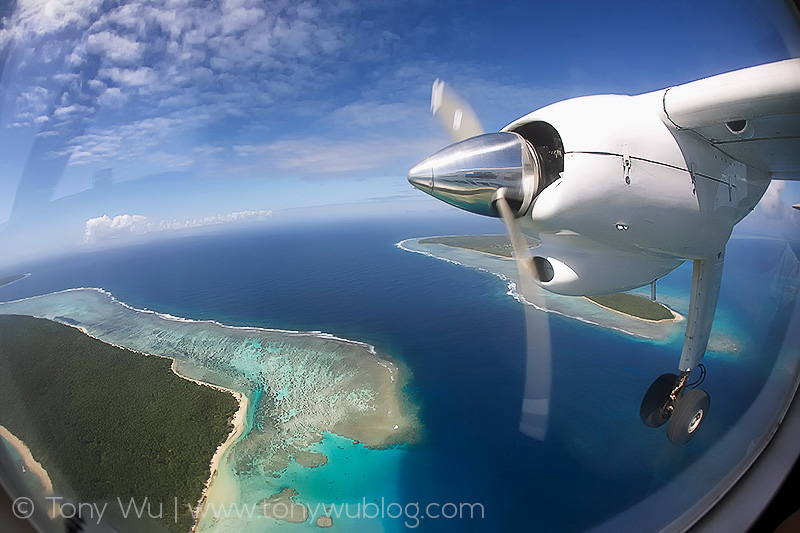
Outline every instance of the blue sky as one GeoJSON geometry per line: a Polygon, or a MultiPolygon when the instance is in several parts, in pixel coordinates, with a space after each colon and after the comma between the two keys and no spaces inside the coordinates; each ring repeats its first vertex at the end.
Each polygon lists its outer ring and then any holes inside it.
{"type": "MultiPolygon", "coordinates": [[[[431,2],[417,1],[287,2],[162,0],[124,3],[93,0],[23,0],[1,8],[0,51],[0,241],[5,259],[75,245],[91,235],[91,228],[112,224],[138,232],[166,231],[233,220],[260,220],[301,208],[338,205],[342,214],[450,209],[411,188],[404,179],[408,167],[449,142],[429,115],[430,85],[436,76],[446,80],[471,102],[487,130],[496,130],[529,111],[568,97],[601,93],[637,94],[736,69],[798,55],[798,35],[780,1],[560,2],[431,2]],[[92,188],[95,177],[111,176],[114,185],[92,188]]],[[[800,201],[796,183],[770,193],[774,202],[800,201]]]]}

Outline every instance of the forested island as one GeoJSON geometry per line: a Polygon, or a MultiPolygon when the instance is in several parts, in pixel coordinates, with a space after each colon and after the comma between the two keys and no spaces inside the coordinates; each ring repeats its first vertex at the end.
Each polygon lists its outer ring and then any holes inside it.
{"type": "Polygon", "coordinates": [[[507,235],[450,235],[448,236],[437,236],[418,239],[420,244],[439,244],[448,246],[473,250],[484,253],[510,258],[512,258],[512,247],[507,235]]]}
{"type": "Polygon", "coordinates": [[[186,532],[191,528],[194,520],[189,509],[198,503],[209,475],[209,466],[213,455],[229,434],[238,404],[233,395],[181,378],[171,371],[171,359],[144,355],[111,345],[91,337],[72,327],[47,320],[25,316],[6,315],[0,318],[0,424],[24,442],[50,475],[56,493],[79,502],[120,501],[126,504],[133,499],[140,506],[147,497],[155,514],[163,503],[162,523],[170,530],[186,532]]]}

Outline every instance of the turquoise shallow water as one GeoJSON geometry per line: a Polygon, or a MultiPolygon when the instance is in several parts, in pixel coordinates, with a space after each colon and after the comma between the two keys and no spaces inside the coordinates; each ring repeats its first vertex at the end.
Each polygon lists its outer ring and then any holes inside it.
{"type": "Polygon", "coordinates": [[[324,454],[327,458],[327,464],[314,468],[306,468],[293,461],[275,477],[259,478],[251,476],[236,476],[240,497],[234,505],[224,504],[207,510],[209,519],[201,521],[200,531],[227,531],[256,532],[271,528],[290,528],[294,531],[317,531],[316,518],[322,515],[331,516],[333,524],[329,531],[374,531],[403,529],[399,522],[416,521],[399,512],[397,506],[387,509],[392,503],[404,501],[396,489],[406,451],[401,448],[374,450],[332,433],[326,433],[321,441],[311,447],[312,451],[324,454]],[[277,519],[260,515],[258,503],[285,488],[297,488],[296,502],[306,507],[309,518],[303,523],[290,525],[277,519]],[[241,518],[228,511],[233,507],[256,511],[250,517],[246,511],[241,518]],[[226,512],[232,516],[215,520],[211,516],[225,517],[226,512]]]}
{"type": "MultiPolygon", "coordinates": [[[[388,450],[370,450],[329,433],[309,448],[330,455],[328,465],[308,469],[291,462],[279,475],[243,476],[239,481],[256,501],[287,486],[298,490],[298,502],[392,503],[409,504],[481,502],[486,514],[480,519],[437,518],[420,521],[422,531],[476,531],[497,530],[580,531],[604,522],[681,479],[671,496],[662,500],[649,521],[657,529],[728,473],[761,430],[753,426],[744,431],[736,426],[761,390],[787,335],[787,310],[797,293],[796,266],[780,243],[734,240],[729,247],[720,310],[714,329],[738,342],[739,352],[710,352],[705,359],[710,374],[704,386],[713,397],[712,412],[701,433],[685,449],[669,445],[663,431],[643,427],[637,414],[641,397],[655,377],[676,367],[682,334],[659,340],[641,338],[551,313],[549,323],[553,349],[553,406],[548,440],[538,443],[519,432],[525,353],[525,329],[520,304],[508,295],[507,282],[491,274],[398,249],[395,244],[407,238],[449,233],[496,232],[502,228],[407,219],[366,226],[345,225],[200,237],[78,255],[55,262],[29,265],[31,277],[0,289],[0,299],[7,300],[83,286],[101,287],[128,305],[197,320],[215,320],[229,325],[320,331],[374,345],[378,353],[400,358],[413,375],[405,392],[420,411],[423,439],[414,445],[388,450]]],[[[259,373],[251,358],[271,343],[246,341],[255,335],[242,332],[231,357],[215,361],[239,372],[235,385],[259,373]]],[[[659,298],[684,315],[692,269],[682,267],[659,283],[659,298]]],[[[334,520],[335,529],[352,531],[405,531],[402,518],[384,518],[334,520]]],[[[170,338],[131,328],[143,317],[133,321],[110,320],[110,329],[151,340],[146,351],[170,338]]],[[[278,401],[287,400],[292,390],[273,367],[269,390],[278,401]]],[[[265,518],[250,525],[253,531],[268,523],[282,531],[317,529],[310,522],[296,526],[265,518]]],[[[214,347],[215,334],[196,336],[187,353],[214,347]]],[[[269,454],[255,448],[252,453],[269,461],[269,454]]],[[[236,531],[231,521],[219,530],[236,531]]],[[[313,412],[322,407],[313,401],[308,403],[313,412]]],[[[317,398],[310,390],[299,397],[317,398]]]]}
{"type": "MultiPolygon", "coordinates": [[[[396,363],[378,357],[371,345],[334,337],[330,334],[227,327],[214,322],[189,320],[130,307],[100,289],[75,289],[0,304],[0,313],[31,315],[60,321],[86,330],[91,335],[128,349],[174,358],[178,374],[242,392],[250,399],[244,432],[220,461],[237,485],[237,498],[221,498],[200,523],[199,531],[258,531],[269,518],[249,519],[250,511],[239,512],[238,505],[253,505],[287,487],[301,489],[298,501],[324,515],[324,505],[352,502],[379,494],[385,498],[397,481],[400,450],[374,450],[345,437],[327,432],[345,419],[350,427],[358,425],[359,416],[385,406],[376,400],[377,395],[402,395],[399,387],[384,389],[399,373],[396,363]],[[319,451],[327,457],[327,465],[313,469],[301,466],[292,458],[297,450],[319,451]],[[340,480],[332,488],[331,478],[340,480]],[[310,446],[325,433],[322,441],[310,446]]],[[[416,422],[399,414],[386,417],[400,433],[416,422]]]]}

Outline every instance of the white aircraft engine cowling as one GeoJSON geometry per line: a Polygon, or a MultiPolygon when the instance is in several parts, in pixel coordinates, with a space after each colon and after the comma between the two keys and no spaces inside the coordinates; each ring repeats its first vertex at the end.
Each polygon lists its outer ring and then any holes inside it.
{"type": "Polygon", "coordinates": [[[536,283],[544,289],[558,294],[576,296],[588,296],[621,292],[642,286],[664,276],[682,264],[683,260],[670,257],[660,257],[649,254],[620,251],[609,248],[576,235],[555,237],[559,240],[568,240],[572,242],[566,246],[545,242],[550,239],[545,234],[543,243],[530,251],[536,274],[536,283]]]}

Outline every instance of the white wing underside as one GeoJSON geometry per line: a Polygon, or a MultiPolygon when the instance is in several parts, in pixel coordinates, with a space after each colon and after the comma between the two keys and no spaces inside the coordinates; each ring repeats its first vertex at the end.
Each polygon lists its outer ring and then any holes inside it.
{"type": "Polygon", "coordinates": [[[756,168],[769,172],[774,179],[800,180],[800,59],[792,59],[719,75],[660,91],[666,121],[681,129],[692,130],[730,157],[756,168]]]}

